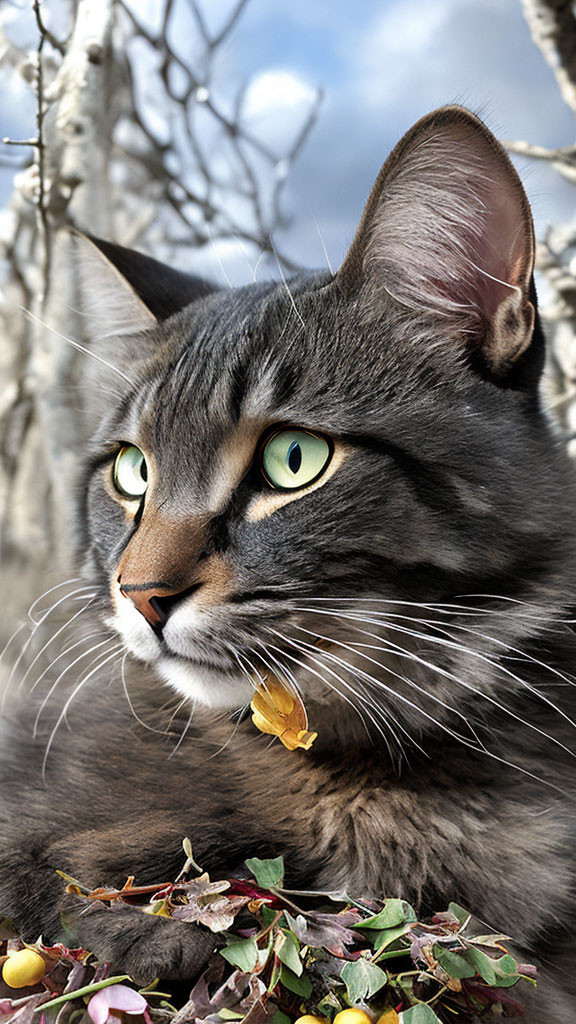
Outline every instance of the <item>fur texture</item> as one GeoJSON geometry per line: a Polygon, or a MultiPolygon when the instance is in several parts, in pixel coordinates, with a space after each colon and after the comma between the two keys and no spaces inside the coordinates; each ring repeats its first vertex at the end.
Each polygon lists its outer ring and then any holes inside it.
{"type": "MultiPolygon", "coordinates": [[[[574,927],[574,636],[571,620],[576,597],[575,473],[540,404],[538,385],[544,341],[534,308],[532,224],[521,184],[503,151],[476,117],[458,108],[445,108],[414,126],[382,168],[346,262],[336,276],[316,272],[223,293],[95,239],[89,244],[107,302],[115,363],[131,379],[91,439],[79,504],[80,554],[93,602],[120,642],[102,648],[108,664],[71,675],[69,698],[43,712],[38,743],[31,742],[30,705],[3,730],[3,851],[0,861],[0,912],[14,918],[29,937],[57,937],[62,906],[57,867],[93,885],[170,878],[180,865],[182,836],[191,835],[196,857],[213,875],[237,870],[246,856],[284,854],[291,884],[405,896],[425,915],[456,899],[485,922],[516,937],[524,954],[542,960],[574,927]],[[244,711],[256,679],[270,670],[301,690],[318,739],[310,751],[289,752],[257,733],[244,711]],[[260,470],[260,451],[271,429],[296,424],[331,440],[332,460],[312,485],[288,493],[270,488],[260,470]],[[121,445],[137,445],[146,457],[147,490],[141,501],[126,501],[114,488],[112,466],[121,445]],[[127,650],[125,669],[126,702],[116,665],[127,650]],[[171,689],[186,703],[165,708],[171,689]],[[134,317],[133,333],[126,334],[126,310],[134,317]]],[[[191,976],[211,952],[195,929],[174,923],[68,910],[81,942],[140,975],[191,976]]],[[[530,1024],[573,1021],[574,973],[563,977],[544,982],[529,1011],[530,1024]]]]}

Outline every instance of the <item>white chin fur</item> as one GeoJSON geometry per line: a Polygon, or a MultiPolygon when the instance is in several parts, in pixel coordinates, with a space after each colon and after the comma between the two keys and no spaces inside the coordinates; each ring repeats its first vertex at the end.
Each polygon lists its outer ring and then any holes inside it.
{"type": "Polygon", "coordinates": [[[250,703],[255,690],[243,676],[231,675],[217,666],[212,667],[195,664],[184,659],[202,655],[191,636],[181,637],[180,633],[187,624],[189,633],[191,623],[185,619],[175,625],[171,620],[165,632],[166,641],[179,657],[161,654],[162,646],[148,623],[132,603],[119,592],[114,595],[115,614],[109,618],[107,624],[118,633],[132,655],[138,660],[153,664],[159,676],[181,695],[210,708],[221,709],[234,709],[250,703]]]}
{"type": "Polygon", "coordinates": [[[234,676],[223,672],[218,669],[199,665],[175,659],[164,655],[157,661],[155,668],[160,676],[181,695],[210,708],[219,709],[234,709],[249,703],[254,695],[254,689],[248,681],[241,676],[234,676]]]}

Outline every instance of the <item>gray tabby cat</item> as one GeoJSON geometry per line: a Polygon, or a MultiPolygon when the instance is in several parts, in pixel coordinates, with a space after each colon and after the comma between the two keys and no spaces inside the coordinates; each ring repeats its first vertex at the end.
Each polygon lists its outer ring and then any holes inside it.
{"type": "MultiPolygon", "coordinates": [[[[350,250],[338,273],[302,273],[289,280],[223,291],[110,243],[84,240],[86,310],[93,323],[93,351],[118,369],[114,384],[123,390],[93,437],[78,510],[85,578],[96,581],[102,616],[141,667],[130,679],[131,696],[145,722],[155,722],[170,688],[186,699],[182,727],[195,707],[187,733],[174,753],[174,740],[135,721],[114,679],[77,704],[73,730],[60,729],[51,743],[45,788],[40,773],[46,745],[33,745],[27,707],[4,741],[0,914],[14,918],[27,937],[57,938],[63,907],[57,867],[93,885],[118,884],[133,872],[141,883],[171,877],[181,867],[181,837],[191,835],[196,857],[215,877],[236,870],[247,856],[284,855],[292,885],[404,896],[425,915],[455,899],[491,926],[515,936],[523,955],[542,964],[542,981],[526,1020],[567,1024],[576,1020],[574,864],[574,635],[569,620],[576,601],[576,492],[573,469],[542,408],[538,387],[545,349],[533,285],[534,235],[526,195],[504,151],[480,121],[462,108],[446,107],[424,118],[400,141],[376,181],[350,250]],[[316,740],[311,749],[291,751],[257,732],[248,714],[230,715],[249,703],[258,677],[271,673],[302,690],[316,740]]],[[[190,925],[145,916],[130,906],[117,913],[96,907],[72,920],[79,942],[138,978],[194,976],[210,954],[210,939],[190,925]]]]}

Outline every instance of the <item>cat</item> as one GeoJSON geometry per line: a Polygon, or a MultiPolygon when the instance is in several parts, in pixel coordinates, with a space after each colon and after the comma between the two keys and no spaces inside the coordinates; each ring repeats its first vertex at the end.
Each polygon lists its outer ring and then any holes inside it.
{"type": "Polygon", "coordinates": [[[574,470],[543,406],[539,387],[545,348],[533,281],[534,235],[527,197],[502,147],[476,115],[451,105],[425,116],[398,143],[376,180],[351,247],[338,272],[303,272],[284,280],[225,290],[95,237],[78,239],[82,302],[94,367],[118,389],[85,454],[78,505],[79,555],[101,616],[117,641],[88,695],[64,706],[73,728],[53,731],[47,743],[33,744],[29,701],[3,725],[0,866],[0,913],[14,920],[26,938],[56,939],[63,910],[82,944],[137,979],[194,977],[210,955],[213,940],[196,927],[144,915],[134,908],[77,914],[63,900],[58,868],[93,886],[171,879],[181,867],[183,836],[191,836],[196,859],[216,878],[240,868],[246,856],[284,856],[291,886],[406,897],[425,916],[456,900],[494,929],[513,935],[523,956],[541,965],[541,985],[525,994],[528,1022],[574,1021],[574,709],[576,539],[574,470]],[[246,709],[258,680],[268,675],[301,689],[314,739],[310,749],[291,750],[259,733],[246,709]],[[157,727],[170,692],[186,702],[176,716],[179,743],[157,727]],[[110,666],[128,651],[130,707],[110,666]]]}

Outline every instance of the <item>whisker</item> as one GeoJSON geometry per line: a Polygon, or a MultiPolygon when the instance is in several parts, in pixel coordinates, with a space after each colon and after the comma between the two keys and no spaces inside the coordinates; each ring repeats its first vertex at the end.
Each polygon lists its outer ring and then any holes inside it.
{"type": "MultiPolygon", "coordinates": [[[[414,681],[398,673],[391,668],[365,654],[354,645],[349,645],[338,639],[315,633],[300,626],[296,626],[296,628],[313,636],[318,636],[330,643],[335,644],[361,656],[383,669],[389,674],[397,678],[441,706],[446,710],[460,718],[471,732],[478,743],[482,746],[480,739],[471,725],[469,719],[461,712],[444,701],[436,695],[432,694],[414,681]]],[[[374,677],[368,676],[375,683],[381,683],[374,677]]],[[[396,654],[395,645],[391,649],[396,654]]]]}
{"type": "MultiPolygon", "coordinates": [[[[434,664],[380,636],[371,632],[355,627],[357,632],[386,643],[388,649],[394,651],[399,657],[403,657],[423,665],[438,674],[455,682],[470,692],[475,694],[493,705],[517,721],[558,746],[571,756],[576,757],[576,753],[564,745],[560,740],[541,729],[533,723],[526,720],[488,694],[480,690],[456,676],[447,670],[434,664]]],[[[494,664],[478,652],[468,651],[455,643],[450,643],[444,640],[390,623],[384,623],[379,620],[371,620],[366,617],[361,618],[344,613],[314,610],[315,614],[333,615],[337,618],[355,621],[372,622],[417,638],[443,645],[448,648],[455,649],[477,656],[494,666],[494,664]]],[[[496,667],[510,675],[522,684],[523,681],[502,666],[496,667]]],[[[384,668],[382,662],[374,662],[384,668]]],[[[384,650],[381,646],[376,649],[384,650]]],[[[531,692],[529,685],[525,684],[531,692]]]]}
{"type": "Polygon", "coordinates": [[[46,782],[46,769],[49,756],[55,737],[60,726],[66,717],[69,707],[76,696],[92,676],[99,671],[119,653],[123,646],[120,644],[79,682],[68,698],[49,737],[44,756],[42,766],[42,777],[44,782],[46,782]]]}
{"type": "Polygon", "coordinates": [[[194,714],[196,710],[196,702],[192,700],[192,707],[187,721],[176,744],[171,752],[168,756],[168,760],[172,759],[178,751],[186,736],[190,728],[194,714]]]}
{"type": "Polygon", "coordinates": [[[306,327],[305,321],[297,307],[295,300],[286,278],[279,258],[276,249],[272,240],[271,239],[271,244],[276,263],[283,286],[287,293],[292,307],[301,324],[302,328],[306,327]]]}
{"type": "Polygon", "coordinates": [[[29,694],[32,694],[45,676],[52,670],[56,663],[64,657],[71,651],[87,641],[97,636],[109,635],[103,631],[105,630],[100,630],[87,634],[67,647],[52,660],[43,670],[29,689],[29,694]]]}
{"type": "MultiPolygon", "coordinates": [[[[358,690],[344,680],[341,675],[320,661],[319,656],[327,655],[327,652],[319,651],[316,647],[305,642],[286,637],[286,642],[291,642],[294,647],[303,653],[308,660],[312,660],[321,670],[329,672],[345,685],[364,705],[370,721],[382,737],[392,761],[397,760],[390,744],[388,735],[384,729],[378,725],[377,718],[381,720],[389,731],[398,747],[401,757],[408,758],[400,736],[395,733],[393,726],[405,735],[411,745],[419,749],[424,756],[428,756],[415,740],[401,724],[388,708],[383,708],[372,698],[367,694],[365,689],[358,690]]],[[[354,678],[360,679],[352,666],[341,660],[337,660],[340,666],[352,674],[354,678]]],[[[363,723],[370,740],[372,739],[364,721],[365,716],[361,715],[363,723]]],[[[344,696],[335,686],[330,687],[343,698],[344,696]]]]}
{"type": "MultiPolygon", "coordinates": [[[[304,695],[302,689],[293,672],[289,672],[287,666],[283,665],[268,648],[264,644],[264,648],[268,656],[277,667],[288,683],[289,687],[293,689],[296,694],[302,699],[304,695]]],[[[273,675],[277,674],[277,671],[267,662],[269,668],[273,675]]]]}
{"type": "MultiPolygon", "coordinates": [[[[245,705],[238,709],[240,713],[226,741],[214,752],[208,758],[209,760],[221,754],[229,745],[233,740],[240,726],[242,719],[242,712],[248,709],[249,705],[245,705]]],[[[237,652],[231,644],[226,645],[236,661],[242,673],[251,684],[254,685],[249,673],[243,665],[237,652]]]]}
{"type": "MultiPolygon", "coordinates": [[[[513,646],[509,643],[498,639],[479,630],[473,629],[451,621],[449,624],[452,629],[456,629],[461,632],[467,632],[487,640],[508,652],[510,651],[516,654],[521,658],[534,664],[558,677],[569,685],[576,686],[576,678],[565,673],[535,657],[527,652],[513,646]]],[[[450,634],[446,634],[439,623],[435,620],[387,612],[381,612],[370,609],[354,609],[353,613],[357,615],[363,613],[381,618],[384,623],[390,623],[390,619],[402,619],[418,626],[426,625],[454,639],[450,634]]],[[[534,693],[544,699],[541,692],[536,688],[534,693]]],[[[559,714],[564,715],[562,710],[551,704],[559,714]]],[[[559,630],[547,629],[547,632],[554,632],[559,635],[559,630]]],[[[474,653],[469,647],[462,648],[470,653],[474,653]]],[[[567,624],[565,620],[561,620],[558,624],[562,625],[567,624]]],[[[523,685],[530,686],[526,681],[522,680],[523,685]]],[[[539,633],[543,628],[539,626],[539,633]]]]}
{"type": "Polygon", "coordinates": [[[211,247],[222,274],[229,289],[233,290],[233,285],[227,273],[217,248],[209,222],[207,222],[206,227],[209,235],[211,247]]]}
{"type": "Polygon", "coordinates": [[[114,638],[108,638],[91,647],[76,658],[67,666],[62,671],[58,676],[46,694],[40,706],[35,719],[33,730],[33,738],[36,738],[40,719],[51,697],[66,674],[77,664],[85,658],[90,656],[94,651],[99,649],[105,645],[114,642],[114,638]]]}
{"type": "Polygon", "coordinates": [[[132,702],[128,689],[125,671],[125,667],[126,661],[129,656],[128,650],[124,655],[121,664],[121,677],[124,693],[132,715],[139,724],[147,730],[160,735],[165,735],[165,730],[155,728],[147,724],[137,713],[132,702]]]}
{"type": "MultiPolygon", "coordinates": [[[[461,652],[480,660],[513,680],[538,699],[552,708],[572,726],[576,729],[576,723],[560,708],[551,701],[545,694],[514,673],[500,662],[496,662],[487,655],[481,652],[460,644],[453,638],[447,640],[391,623],[376,621],[379,625],[383,624],[388,628],[443,647],[461,652]]],[[[484,692],[478,690],[462,680],[452,677],[461,685],[478,694],[502,710],[516,718],[522,723],[538,732],[542,732],[537,727],[521,718],[504,705],[501,704],[484,692]]],[[[574,757],[576,755],[557,740],[545,733],[541,734],[561,746],[574,757]]],[[[367,633],[376,639],[382,639],[377,634],[367,633]]],[[[442,672],[446,671],[436,666],[435,671],[442,672]]],[[[438,631],[445,632],[442,627],[436,626],[438,631]]],[[[371,621],[366,619],[356,621],[371,621]]],[[[504,644],[507,649],[512,649],[504,644]]]]}
{"type": "MultiPolygon", "coordinates": [[[[576,678],[565,673],[533,656],[527,652],[515,647],[508,643],[500,640],[470,627],[463,626],[458,623],[450,623],[451,628],[456,629],[461,632],[466,632],[480,637],[504,649],[518,655],[522,659],[528,661],[549,672],[556,676],[564,682],[571,686],[576,686],[576,678]]],[[[435,628],[441,628],[437,623],[429,622],[435,628]]]]}
{"type": "Polygon", "coordinates": [[[47,323],[27,308],[20,306],[19,308],[29,317],[44,328],[63,340],[77,350],[95,360],[114,372],[132,386],[134,385],[134,381],[125,374],[117,367],[93,351],[87,348],[75,340],[63,334],[47,323]]]}
{"type": "Polygon", "coordinates": [[[164,735],[170,735],[170,730],[180,711],[184,706],[187,702],[188,698],[184,696],[179,702],[170,718],[164,731],[164,735]]]}
{"type": "Polygon", "coordinates": [[[318,234],[328,268],[332,276],[334,276],[334,272],[327,249],[324,238],[321,231],[319,223],[313,211],[311,204],[308,201],[308,208],[318,234]]]}
{"type": "MultiPolygon", "coordinates": [[[[284,656],[290,658],[293,662],[316,676],[319,680],[348,704],[359,718],[369,740],[373,741],[363,713],[362,708],[358,707],[351,698],[344,694],[322,674],[306,666],[305,663],[284,651],[284,656]]],[[[370,716],[370,719],[388,747],[388,741],[382,730],[382,726],[370,716]]],[[[341,680],[344,686],[360,701],[362,696],[357,693],[354,688],[343,680],[341,680]]],[[[331,672],[335,678],[340,679],[337,673],[331,672]]],[[[298,651],[299,649],[297,645],[293,644],[294,648],[298,651]]],[[[325,668],[318,661],[319,668],[325,668]]]]}
{"type": "MultiPolygon", "coordinates": [[[[427,712],[408,698],[389,687],[382,681],[329,651],[320,651],[322,656],[334,661],[341,666],[363,679],[370,685],[382,689],[393,697],[397,697],[404,703],[408,704],[411,708],[430,720],[433,724],[448,731],[455,739],[461,739],[460,735],[442,724],[427,712]]],[[[429,694],[410,680],[379,662],[374,662],[390,674],[428,696],[429,694]]],[[[428,753],[420,747],[404,727],[397,723],[412,744],[416,746],[428,758],[428,753]]],[[[462,718],[478,742],[481,742],[467,720],[461,714],[445,705],[449,709],[462,718]]],[[[322,638],[343,647],[348,646],[341,641],[327,637],[322,638]]],[[[313,645],[306,644],[307,648],[313,645]]],[[[355,653],[354,649],[348,648],[355,653]]]]}
{"type": "Polygon", "coordinates": [[[18,686],[19,691],[22,689],[31,671],[42,655],[46,650],[56,639],[60,634],[64,631],[80,616],[90,607],[94,599],[95,595],[87,595],[90,599],[84,604],[82,608],[70,617],[45,643],[35,656],[23,675],[18,686]]]}
{"type": "Polygon", "coordinates": [[[3,690],[2,701],[0,708],[0,716],[4,714],[5,701],[10,689],[12,681],[17,670],[37,631],[40,627],[54,611],[58,607],[75,595],[89,588],[85,586],[74,591],[61,598],[50,607],[35,624],[21,650],[13,666],[3,690]]]}
{"type": "MultiPolygon", "coordinates": [[[[476,753],[483,755],[532,779],[536,782],[554,790],[562,795],[566,795],[564,790],[559,786],[534,774],[527,769],[502,757],[490,750],[483,744],[479,747],[459,735],[444,724],[435,720],[424,711],[416,705],[411,705],[417,710],[436,724],[439,728],[476,753]]],[[[378,685],[386,691],[393,694],[408,704],[412,703],[401,694],[397,694],[380,681],[376,681],[378,685]]],[[[322,655],[326,656],[330,653],[323,651],[322,655]]]]}
{"type": "Polygon", "coordinates": [[[28,616],[35,626],[39,624],[34,617],[34,613],[38,604],[47,596],[51,593],[60,588],[67,585],[78,582],[81,582],[81,577],[75,577],[58,583],[46,590],[45,592],[35,599],[28,610],[28,616]]]}
{"type": "MultiPolygon", "coordinates": [[[[383,738],[389,750],[388,739],[384,732],[382,727],[373,716],[374,712],[385,721],[384,711],[374,702],[360,693],[337,673],[314,658],[311,658],[319,667],[333,675],[350,692],[368,708],[371,722],[383,738]]],[[[317,677],[323,684],[328,686],[349,705],[360,718],[367,732],[368,737],[371,738],[361,711],[354,702],[322,675],[292,655],[275,647],[277,651],[317,677]]],[[[303,653],[297,642],[291,638],[285,636],[278,631],[268,628],[268,631],[277,636],[280,640],[290,644],[297,650],[303,653]]]]}
{"type": "Polygon", "coordinates": [[[239,651],[233,651],[233,654],[241,669],[252,686],[256,690],[257,688],[252,675],[251,672],[258,677],[261,685],[264,686],[265,682],[264,678],[259,671],[257,667],[252,664],[244,652],[240,655],[239,651]],[[242,664],[241,658],[245,660],[249,667],[248,671],[242,664]]]}
{"type": "Polygon", "coordinates": [[[28,626],[28,623],[24,621],[16,628],[4,646],[0,654],[0,662],[7,651],[10,645],[15,638],[19,635],[22,630],[28,626]]]}
{"type": "MultiPolygon", "coordinates": [[[[446,615],[458,614],[464,617],[475,617],[477,613],[485,615],[496,616],[511,615],[506,609],[492,608],[484,606],[463,606],[455,603],[441,602],[418,602],[405,600],[364,596],[360,597],[347,597],[335,595],[319,597],[306,596],[306,600],[310,602],[332,602],[336,601],[351,603],[361,602],[373,604],[397,605],[433,611],[446,615]]],[[[550,623],[550,617],[535,611],[526,616],[514,615],[515,618],[527,618],[531,621],[546,623],[550,623]]],[[[552,620],[561,624],[572,624],[575,620],[561,618],[552,620]]],[[[494,596],[494,600],[512,600],[501,597],[494,596]]],[[[374,609],[367,609],[375,614],[374,609]]]]}

